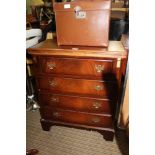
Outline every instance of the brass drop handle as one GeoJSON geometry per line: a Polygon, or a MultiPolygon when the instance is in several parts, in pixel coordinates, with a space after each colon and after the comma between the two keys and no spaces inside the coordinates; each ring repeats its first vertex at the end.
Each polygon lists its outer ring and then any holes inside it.
{"type": "Polygon", "coordinates": [[[99,85],[96,85],[95,87],[95,91],[96,90],[98,91],[103,90],[103,86],[99,85]]]}
{"type": "Polygon", "coordinates": [[[99,123],[100,122],[100,118],[96,117],[92,118],[91,122],[92,120],[92,123],[99,123]]]}
{"type": "Polygon", "coordinates": [[[95,65],[95,68],[98,73],[101,73],[104,69],[104,65],[95,65]]]}
{"type": "Polygon", "coordinates": [[[51,87],[55,87],[57,84],[54,80],[53,81],[49,81],[49,84],[51,87]]]}
{"type": "Polygon", "coordinates": [[[53,116],[56,117],[60,117],[62,115],[58,112],[53,112],[53,116]]]}
{"type": "Polygon", "coordinates": [[[94,102],[92,106],[93,106],[94,109],[100,109],[98,108],[102,107],[101,103],[97,102],[94,102]]]}
{"type": "Polygon", "coordinates": [[[56,66],[56,64],[54,63],[48,63],[47,65],[50,70],[53,70],[56,66]]]}
{"type": "Polygon", "coordinates": [[[57,97],[51,97],[51,102],[59,102],[59,98],[57,97]]]}

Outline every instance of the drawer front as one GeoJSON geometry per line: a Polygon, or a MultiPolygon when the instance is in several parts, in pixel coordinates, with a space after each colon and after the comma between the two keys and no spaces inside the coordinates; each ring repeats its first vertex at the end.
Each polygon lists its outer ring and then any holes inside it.
{"type": "Polygon", "coordinates": [[[59,108],[69,110],[81,111],[86,112],[100,113],[104,113],[111,114],[111,109],[110,105],[111,105],[110,101],[107,99],[102,99],[90,98],[74,96],[61,95],[55,94],[49,95],[51,94],[41,94],[39,95],[42,106],[47,106],[55,108],[59,108]]]}
{"type": "Polygon", "coordinates": [[[104,73],[105,74],[112,73],[113,71],[113,66],[114,60],[111,59],[107,60],[99,60],[81,59],[73,59],[53,58],[42,58],[41,61],[42,71],[45,73],[61,74],[79,76],[89,76],[102,77],[104,73]]]}
{"type": "Polygon", "coordinates": [[[109,115],[106,116],[102,115],[98,115],[86,113],[82,113],[73,111],[68,111],[57,109],[55,109],[51,110],[51,109],[47,107],[48,108],[42,109],[41,108],[41,112],[42,118],[49,120],[60,121],[70,123],[81,124],[93,126],[100,127],[107,127],[107,128],[112,126],[112,117],[109,115]]]}
{"type": "Polygon", "coordinates": [[[38,78],[38,80],[39,88],[42,90],[50,91],[50,92],[58,94],[74,94],[89,95],[93,97],[93,96],[102,97],[109,97],[114,95],[114,92],[116,95],[115,89],[116,91],[116,87],[115,83],[109,82],[105,82],[93,80],[74,79],[70,78],[62,78],[54,77],[56,78],[45,77],[41,77],[43,78],[38,78]]]}

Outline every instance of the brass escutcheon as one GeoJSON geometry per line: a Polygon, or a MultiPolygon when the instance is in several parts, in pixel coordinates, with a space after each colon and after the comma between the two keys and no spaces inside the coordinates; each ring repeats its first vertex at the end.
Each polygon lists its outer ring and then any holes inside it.
{"type": "Polygon", "coordinates": [[[51,101],[54,102],[59,102],[59,98],[57,97],[51,97],[51,101]]]}
{"type": "Polygon", "coordinates": [[[56,64],[54,63],[51,63],[47,64],[47,65],[50,70],[53,70],[56,66],[56,64]]]}
{"type": "Polygon", "coordinates": [[[96,117],[94,117],[93,119],[92,117],[92,122],[95,123],[99,123],[100,122],[100,118],[96,117]]]}
{"type": "Polygon", "coordinates": [[[58,112],[53,112],[53,116],[55,117],[59,117],[60,115],[60,113],[58,112]]]}
{"type": "Polygon", "coordinates": [[[58,84],[54,81],[49,81],[49,85],[53,87],[54,87],[58,84]]]}
{"type": "Polygon", "coordinates": [[[100,73],[104,70],[104,66],[102,65],[95,65],[95,68],[98,73],[100,73]]]}
{"type": "Polygon", "coordinates": [[[103,86],[99,85],[98,85],[94,87],[96,88],[95,89],[98,91],[103,90],[103,86]]]}
{"type": "Polygon", "coordinates": [[[102,106],[101,103],[97,102],[94,102],[93,104],[93,108],[97,109],[101,107],[102,106]]]}

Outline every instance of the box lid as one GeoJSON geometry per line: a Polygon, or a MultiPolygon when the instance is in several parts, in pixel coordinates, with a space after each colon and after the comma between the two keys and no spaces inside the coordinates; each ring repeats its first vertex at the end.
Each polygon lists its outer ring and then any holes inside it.
{"type": "Polygon", "coordinates": [[[90,1],[92,0],[87,1],[79,0],[80,1],[66,2],[58,2],[60,3],[56,2],[53,5],[53,7],[55,12],[60,11],[76,11],[91,10],[107,10],[105,9],[109,10],[111,7],[111,0],[104,0],[90,1]]]}

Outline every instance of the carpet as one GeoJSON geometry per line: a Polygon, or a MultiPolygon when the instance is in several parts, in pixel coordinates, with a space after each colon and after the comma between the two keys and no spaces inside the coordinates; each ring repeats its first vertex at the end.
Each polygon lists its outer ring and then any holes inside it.
{"type": "Polygon", "coordinates": [[[34,148],[39,150],[39,154],[37,155],[128,155],[129,151],[128,140],[125,135],[124,132],[120,131],[117,133],[115,137],[113,142],[107,141],[104,140],[102,135],[99,133],[95,131],[90,131],[73,128],[56,126],[51,127],[50,131],[43,131],[40,124],[40,115],[38,111],[33,112],[31,111],[27,111],[26,123],[26,148],[29,149],[34,148]]]}

